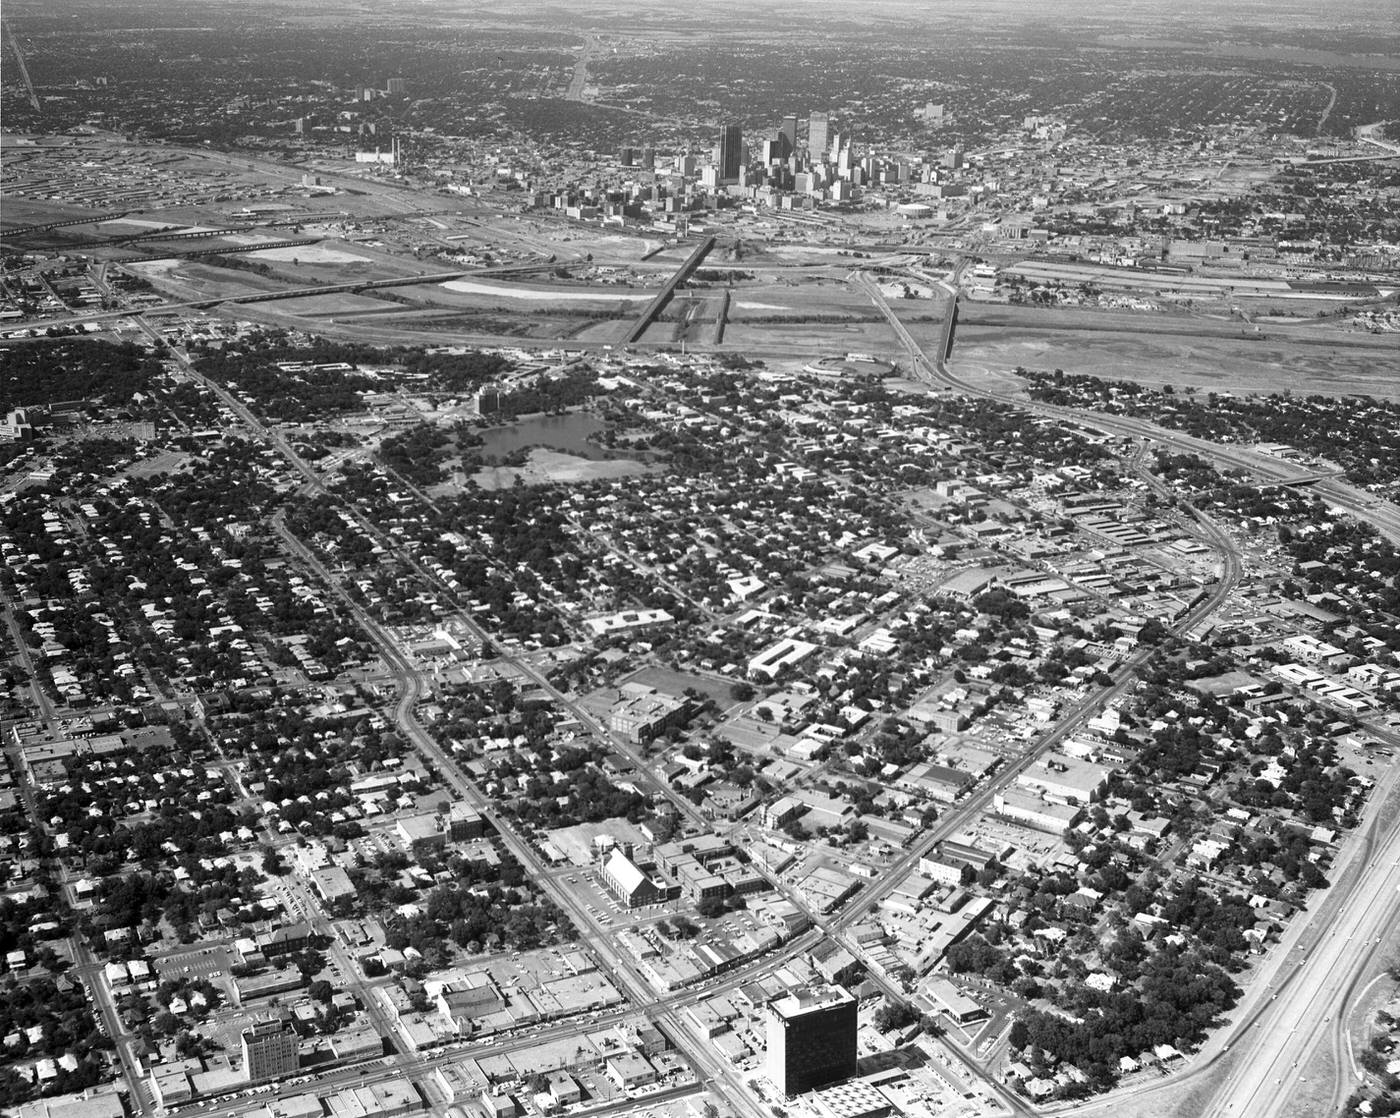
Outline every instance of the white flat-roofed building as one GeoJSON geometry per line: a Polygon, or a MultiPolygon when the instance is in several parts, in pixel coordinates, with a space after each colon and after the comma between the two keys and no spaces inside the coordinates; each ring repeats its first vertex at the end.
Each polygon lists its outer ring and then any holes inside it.
{"type": "Polygon", "coordinates": [[[749,661],[748,670],[749,676],[761,676],[770,680],[776,677],[784,668],[798,664],[814,653],[818,646],[812,643],[792,638],[786,638],[749,661]]]}
{"type": "Polygon", "coordinates": [[[982,1005],[971,998],[950,982],[940,977],[935,977],[927,980],[923,985],[922,990],[939,1009],[957,1023],[962,1024],[989,1016],[988,1012],[982,1005]]]}
{"type": "Polygon", "coordinates": [[[1286,638],[1280,643],[1283,651],[1296,659],[1306,663],[1315,663],[1344,655],[1344,649],[1309,635],[1305,634],[1286,638]]]}
{"type": "Polygon", "coordinates": [[[621,632],[636,631],[673,622],[675,618],[665,609],[653,609],[651,610],[630,610],[584,620],[584,626],[592,637],[602,637],[621,632]]]}
{"type": "Polygon", "coordinates": [[[1321,674],[1312,669],[1296,663],[1282,664],[1269,668],[1271,674],[1291,685],[1301,687],[1322,682],[1324,678],[1321,674]]]}
{"type": "Polygon", "coordinates": [[[1103,789],[1111,770],[1103,766],[1065,756],[1056,756],[1041,760],[1016,777],[1017,786],[1043,794],[1047,799],[1058,800],[1065,803],[1086,804],[1094,801],[1103,789]]]}
{"type": "Polygon", "coordinates": [[[1015,789],[1009,789],[995,795],[993,802],[995,813],[1004,818],[1031,828],[1053,834],[1059,834],[1075,824],[1083,813],[1082,807],[1046,801],[1031,792],[1015,789]]]}

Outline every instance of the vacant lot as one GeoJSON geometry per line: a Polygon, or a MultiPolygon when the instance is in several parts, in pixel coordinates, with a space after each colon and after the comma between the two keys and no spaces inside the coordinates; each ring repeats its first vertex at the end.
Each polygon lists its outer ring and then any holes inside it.
{"type": "Polygon", "coordinates": [[[536,448],[530,452],[529,462],[523,467],[485,467],[471,476],[477,485],[485,489],[500,489],[512,487],[518,479],[525,484],[570,483],[626,477],[652,472],[660,467],[626,459],[592,460],[544,448],[536,448]]]}
{"type": "Polygon", "coordinates": [[[731,682],[717,678],[677,671],[658,666],[651,666],[627,678],[625,682],[637,682],[677,696],[682,695],[687,688],[692,688],[712,699],[722,712],[737,704],[730,694],[731,682]]]}
{"type": "MultiPolygon", "coordinates": [[[[1266,337],[1255,340],[1107,331],[1095,332],[1062,331],[1017,327],[959,327],[950,366],[959,375],[1003,373],[1018,366],[1130,380],[1151,385],[1193,386],[1203,390],[1261,393],[1288,390],[1295,393],[1362,394],[1400,399],[1400,379],[1394,375],[1394,351],[1370,346],[1325,345],[1266,337]]],[[[924,342],[920,330],[910,328],[924,342]]]]}

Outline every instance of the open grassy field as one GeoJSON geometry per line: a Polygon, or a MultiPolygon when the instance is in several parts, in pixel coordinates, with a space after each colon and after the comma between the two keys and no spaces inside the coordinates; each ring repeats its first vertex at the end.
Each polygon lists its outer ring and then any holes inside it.
{"type": "Polygon", "coordinates": [[[366,295],[344,292],[322,295],[313,295],[300,298],[280,300],[281,309],[288,312],[313,317],[332,315],[351,315],[369,313],[384,313],[404,309],[396,304],[366,295]]]}
{"type": "Polygon", "coordinates": [[[870,352],[877,356],[902,356],[888,325],[882,320],[876,322],[818,323],[778,323],[758,324],[732,321],[725,331],[725,346],[743,354],[748,346],[760,352],[773,348],[786,348],[798,354],[817,356],[849,351],[870,352]]]}
{"type": "Polygon", "coordinates": [[[732,682],[711,676],[678,671],[655,664],[625,678],[624,682],[634,682],[653,687],[674,695],[681,695],[689,687],[713,699],[721,711],[726,711],[737,704],[731,694],[732,682]]]}
{"type": "MultiPolygon", "coordinates": [[[[1400,346],[1330,346],[1265,338],[1259,340],[1143,334],[1127,329],[1120,332],[1078,332],[1030,329],[1023,327],[959,327],[950,366],[961,375],[998,373],[1020,366],[1130,380],[1151,385],[1191,385],[1204,390],[1263,393],[1287,390],[1297,393],[1362,394],[1400,399],[1400,378],[1394,373],[1400,346]]],[[[910,327],[921,341],[933,340],[933,331],[910,327]]]]}

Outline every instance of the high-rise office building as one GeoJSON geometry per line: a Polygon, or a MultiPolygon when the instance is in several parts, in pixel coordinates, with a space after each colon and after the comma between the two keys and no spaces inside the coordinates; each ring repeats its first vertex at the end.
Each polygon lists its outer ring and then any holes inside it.
{"type": "Polygon", "coordinates": [[[299,1046],[297,1034],[279,1018],[258,1022],[241,1033],[241,1040],[244,1074],[249,1083],[260,1083],[279,1079],[295,1074],[299,1067],[299,1046]]]}
{"type": "Polygon", "coordinates": [[[857,999],[842,987],[830,984],[803,988],[769,1002],[767,1008],[767,1077],[782,1094],[791,1096],[852,1076],[857,1072],[857,999]]]}
{"type": "Polygon", "coordinates": [[[742,145],[742,132],[740,124],[725,124],[721,130],[718,165],[720,182],[737,182],[743,160],[742,145]]]}
{"type": "Polygon", "coordinates": [[[809,154],[814,161],[819,161],[826,157],[830,139],[830,119],[827,113],[812,113],[809,118],[808,147],[809,154]]]}
{"type": "Polygon", "coordinates": [[[783,141],[782,158],[786,158],[797,149],[797,138],[798,118],[794,115],[784,116],[779,135],[783,141]]]}
{"type": "Polygon", "coordinates": [[[838,173],[843,178],[849,177],[854,159],[854,154],[848,137],[837,136],[834,142],[833,152],[834,150],[833,160],[836,164],[838,173]]]}
{"type": "Polygon", "coordinates": [[[387,80],[387,92],[391,95],[402,95],[406,93],[406,81],[401,77],[392,77],[387,80]]]}

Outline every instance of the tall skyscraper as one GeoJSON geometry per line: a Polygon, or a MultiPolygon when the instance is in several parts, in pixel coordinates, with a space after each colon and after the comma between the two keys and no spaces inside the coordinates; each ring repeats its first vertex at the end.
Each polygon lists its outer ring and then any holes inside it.
{"type": "Polygon", "coordinates": [[[767,1077],[783,1095],[791,1096],[852,1076],[857,1072],[857,999],[842,987],[831,985],[810,986],[769,1002],[767,1008],[767,1077]]]}
{"type": "Polygon", "coordinates": [[[784,142],[781,158],[786,158],[797,149],[797,135],[798,119],[794,114],[783,117],[783,122],[779,134],[784,142]]]}
{"type": "Polygon", "coordinates": [[[299,1048],[297,1034],[280,1019],[273,1019],[258,1022],[241,1033],[241,1040],[244,1074],[249,1083],[259,1083],[280,1079],[295,1073],[299,1067],[299,1048]]]}
{"type": "Polygon", "coordinates": [[[742,152],[742,130],[739,124],[732,123],[723,125],[721,131],[718,165],[720,182],[738,182],[743,157],[742,152]]]}
{"type": "Polygon", "coordinates": [[[830,140],[830,120],[827,113],[812,113],[809,118],[808,147],[809,154],[814,161],[825,159],[830,140]]]}
{"type": "Polygon", "coordinates": [[[855,161],[855,154],[849,137],[837,135],[833,142],[833,160],[836,164],[838,175],[843,178],[849,178],[855,161]]]}

